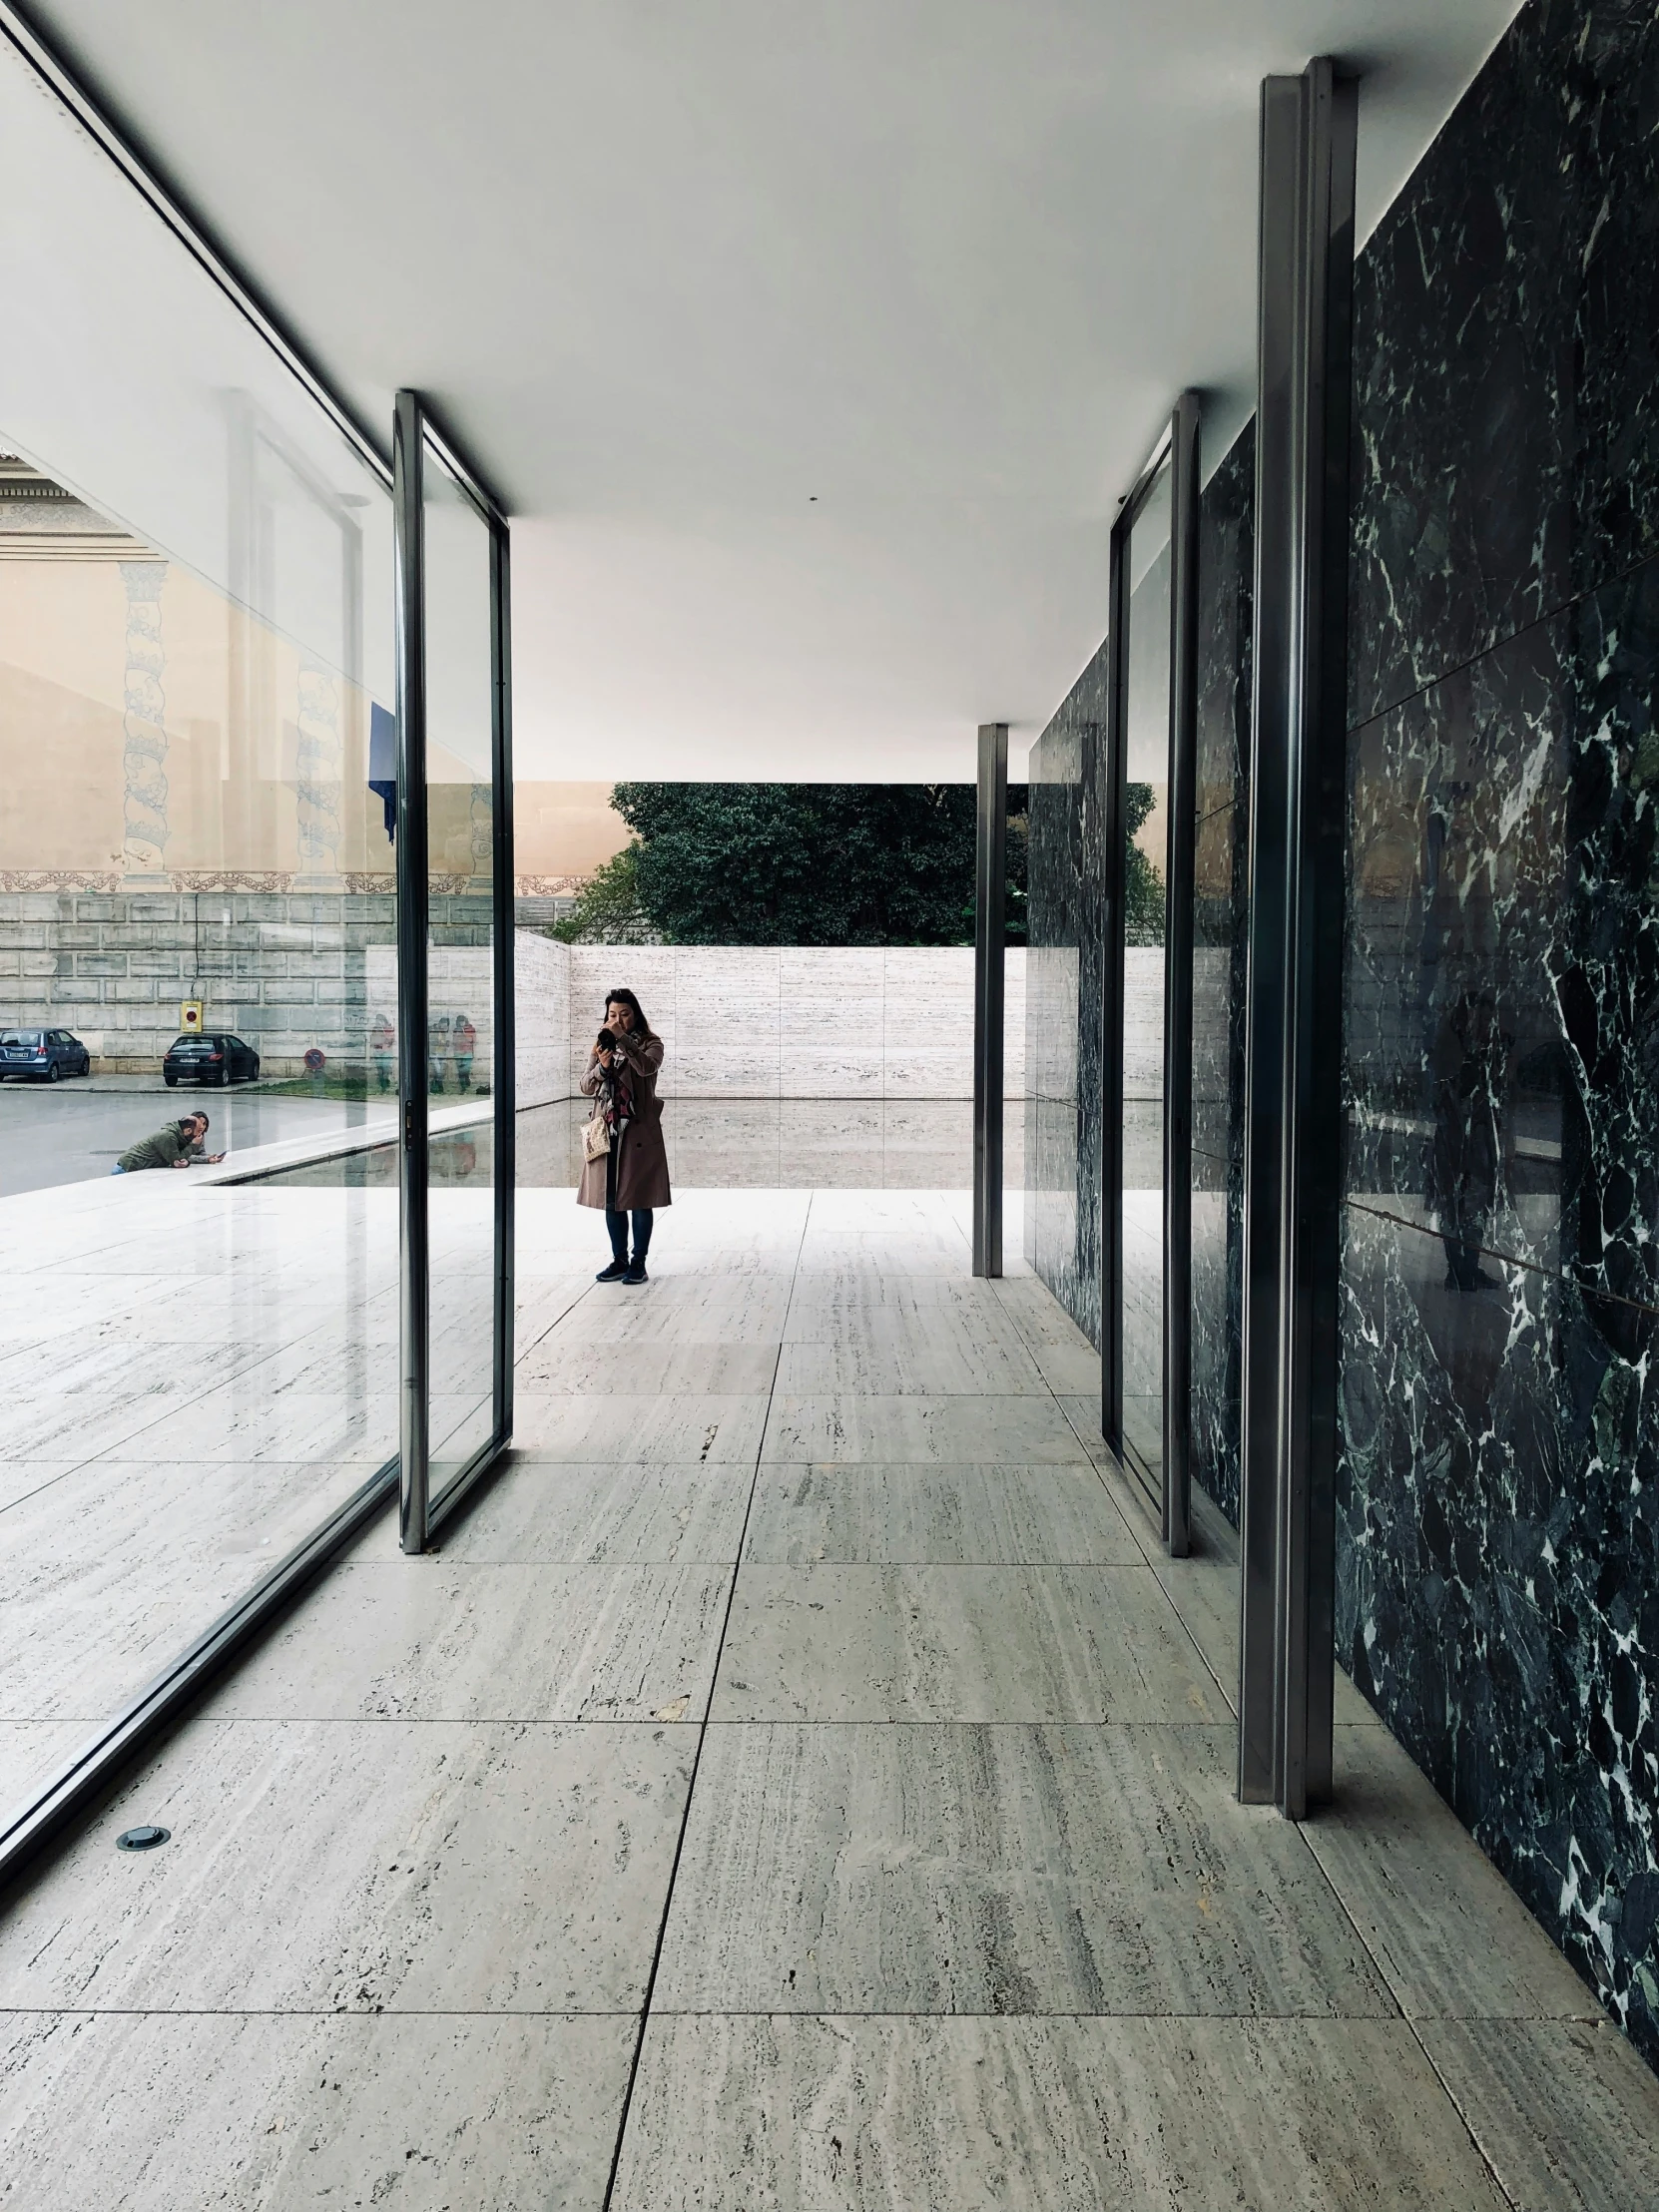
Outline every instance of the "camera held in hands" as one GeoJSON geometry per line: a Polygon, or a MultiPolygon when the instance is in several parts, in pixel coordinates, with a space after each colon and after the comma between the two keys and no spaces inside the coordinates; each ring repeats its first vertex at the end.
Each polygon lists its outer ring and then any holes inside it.
{"type": "Polygon", "coordinates": [[[602,1052],[613,1052],[620,1048],[620,1039],[607,1027],[600,1030],[597,1040],[597,1049],[602,1052]]]}

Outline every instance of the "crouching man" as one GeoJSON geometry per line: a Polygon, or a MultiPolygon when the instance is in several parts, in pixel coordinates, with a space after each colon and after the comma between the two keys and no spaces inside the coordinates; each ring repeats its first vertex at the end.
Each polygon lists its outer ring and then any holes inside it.
{"type": "Polygon", "coordinates": [[[162,1168],[183,1169],[195,1162],[218,1164],[226,1157],[224,1153],[206,1154],[204,1149],[210,1119],[206,1112],[200,1111],[169,1123],[122,1154],[111,1174],[122,1174],[162,1168]]]}

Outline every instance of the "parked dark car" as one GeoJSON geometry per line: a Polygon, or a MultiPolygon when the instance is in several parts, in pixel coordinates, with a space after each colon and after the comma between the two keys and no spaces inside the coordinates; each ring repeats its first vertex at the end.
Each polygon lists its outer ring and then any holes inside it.
{"type": "Polygon", "coordinates": [[[163,1060],[164,1083],[173,1088],[183,1077],[204,1084],[222,1085],[239,1080],[253,1080],[259,1076],[261,1063],[257,1050],[238,1036],[225,1033],[180,1035],[163,1060]]]}
{"type": "Polygon", "coordinates": [[[0,1080],[14,1075],[56,1082],[65,1076],[88,1076],[90,1072],[90,1051],[67,1030],[48,1028],[10,1028],[0,1031],[0,1080]]]}

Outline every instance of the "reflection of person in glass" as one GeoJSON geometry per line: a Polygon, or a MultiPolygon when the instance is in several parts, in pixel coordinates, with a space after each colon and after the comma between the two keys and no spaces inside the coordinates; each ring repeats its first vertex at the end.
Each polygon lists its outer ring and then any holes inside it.
{"type": "Polygon", "coordinates": [[[647,1281],[646,1257],[651,1241],[655,1209],[672,1203],[657,1084],[665,1050],[631,990],[618,988],[608,993],[605,1020],[580,1083],[583,1094],[595,1100],[594,1121],[602,1129],[606,1149],[585,1161],[578,1191],[578,1204],[604,1209],[614,1258],[595,1279],[637,1285],[647,1281]],[[628,1252],[631,1215],[634,1250],[628,1252]]]}
{"type": "Polygon", "coordinates": [[[476,1029],[466,1015],[462,1013],[455,1017],[450,1034],[458,1088],[463,1094],[470,1089],[472,1069],[476,1046],[476,1029]]]}
{"type": "Polygon", "coordinates": [[[370,1050],[373,1060],[379,1092],[385,1094],[393,1087],[395,1076],[395,1028],[384,1012],[376,1015],[370,1034],[370,1050]]]}
{"type": "Polygon", "coordinates": [[[428,1024],[429,1091],[435,1095],[446,1091],[445,1064],[449,1055],[449,1017],[440,1015],[428,1024]]]}
{"type": "Polygon", "coordinates": [[[1438,1220],[1447,1263],[1446,1288],[1467,1292],[1501,1287],[1478,1263],[1497,1192],[1503,1140],[1502,1123],[1513,1037],[1499,1027],[1495,1002],[1489,992],[1468,989],[1461,994],[1441,1022],[1435,1042],[1432,1068],[1434,1130],[1429,1162],[1429,1200],[1438,1220]]]}

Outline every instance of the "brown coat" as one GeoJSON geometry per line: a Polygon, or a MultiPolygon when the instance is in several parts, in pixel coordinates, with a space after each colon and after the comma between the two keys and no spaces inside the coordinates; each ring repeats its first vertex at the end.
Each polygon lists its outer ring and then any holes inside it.
{"type": "MultiPolygon", "coordinates": [[[[663,1110],[655,1092],[665,1048],[658,1037],[639,1038],[629,1031],[623,1048],[632,1073],[635,1115],[622,1134],[617,1165],[616,1205],[622,1211],[654,1209],[671,1205],[670,1180],[661,1123],[663,1110]]],[[[578,1191],[578,1204],[604,1209],[607,1191],[607,1154],[584,1164],[578,1191]]],[[[605,1074],[592,1057],[580,1085],[583,1095],[591,1097],[598,1092],[605,1074]]]]}

